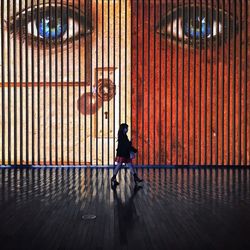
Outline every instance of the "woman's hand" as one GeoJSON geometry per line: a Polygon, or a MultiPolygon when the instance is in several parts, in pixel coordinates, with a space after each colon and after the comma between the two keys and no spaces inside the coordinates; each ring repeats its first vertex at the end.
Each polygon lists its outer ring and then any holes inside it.
{"type": "Polygon", "coordinates": [[[131,147],[131,151],[134,151],[132,152],[137,153],[139,151],[137,149],[132,146],[131,147]]]}

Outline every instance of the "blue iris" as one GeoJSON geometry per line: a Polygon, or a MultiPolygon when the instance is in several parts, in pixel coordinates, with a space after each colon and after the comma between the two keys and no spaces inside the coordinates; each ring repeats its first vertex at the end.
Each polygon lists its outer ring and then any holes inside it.
{"type": "Polygon", "coordinates": [[[57,22],[56,23],[54,18],[49,19],[51,18],[47,17],[45,18],[41,18],[39,24],[38,24],[40,36],[44,39],[49,39],[51,33],[51,39],[55,39],[59,37],[66,32],[67,28],[67,23],[65,22],[61,23],[61,18],[57,18],[57,22]]]}
{"type": "Polygon", "coordinates": [[[200,17],[198,15],[196,18],[196,24],[195,22],[196,27],[194,29],[194,19],[190,19],[190,31],[189,28],[189,24],[188,19],[185,20],[184,25],[184,32],[186,36],[190,36],[191,39],[195,39],[193,38],[199,39],[200,35],[202,37],[200,38],[210,37],[211,35],[211,26],[209,22],[206,22],[206,18],[204,17],[203,16],[201,21],[200,21],[200,17]],[[207,33],[206,30],[206,24],[207,26],[207,33]],[[201,22],[201,26],[200,28],[200,23],[201,22]]]}

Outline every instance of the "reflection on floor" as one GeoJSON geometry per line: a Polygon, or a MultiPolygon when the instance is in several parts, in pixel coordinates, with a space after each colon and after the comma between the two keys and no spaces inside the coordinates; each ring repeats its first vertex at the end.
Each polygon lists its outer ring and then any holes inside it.
{"type": "Polygon", "coordinates": [[[120,184],[115,191],[110,188],[110,179],[113,171],[109,169],[71,168],[59,168],[11,169],[0,169],[0,249],[7,249],[151,249],[250,249],[250,169],[217,169],[213,168],[201,169],[196,168],[138,169],[138,175],[144,179],[143,187],[136,188],[129,170],[123,168],[117,178],[120,184]],[[82,215],[96,215],[95,219],[83,220],[82,215]]]}

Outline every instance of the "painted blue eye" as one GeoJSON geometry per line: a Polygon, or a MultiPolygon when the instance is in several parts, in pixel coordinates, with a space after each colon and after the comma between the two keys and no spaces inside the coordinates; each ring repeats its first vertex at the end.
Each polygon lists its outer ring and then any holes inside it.
{"type": "Polygon", "coordinates": [[[185,5],[183,6],[181,5],[177,8],[173,9],[173,11],[169,11],[160,21],[156,27],[156,31],[167,38],[171,39],[171,41],[176,40],[181,40],[183,39],[186,44],[190,42],[191,46],[195,40],[197,46],[203,46],[206,37],[208,42],[216,40],[211,38],[219,38],[218,41],[221,42],[221,34],[224,33],[224,39],[226,42],[227,36],[226,32],[222,32],[229,27],[233,27],[231,18],[230,13],[224,12],[224,24],[223,21],[223,11],[220,9],[214,9],[208,6],[202,5],[203,6],[196,5],[196,7],[191,5],[189,6],[185,5]]]}
{"type": "Polygon", "coordinates": [[[55,39],[59,37],[64,34],[67,30],[67,22],[65,22],[66,20],[61,21],[61,18],[57,18],[57,21],[54,20],[54,18],[51,18],[51,22],[49,17],[44,18],[46,19],[41,19],[39,22],[38,27],[40,35],[41,38],[45,39],[49,39],[51,34],[51,39],[55,39]]]}
{"type": "Polygon", "coordinates": [[[195,26],[194,23],[194,19],[190,19],[190,24],[188,19],[185,19],[183,23],[183,28],[184,34],[192,39],[199,39],[201,35],[201,38],[205,38],[207,35],[207,38],[211,37],[212,33],[212,31],[211,26],[209,21],[206,21],[206,18],[202,16],[202,20],[200,20],[200,16],[198,16],[196,17],[195,26]],[[206,29],[207,27],[207,31],[206,33],[206,29]]]}
{"type": "Polygon", "coordinates": [[[22,27],[27,34],[29,34],[29,37],[33,37],[38,39],[47,43],[52,42],[51,44],[52,46],[58,43],[58,44],[64,42],[73,38],[77,39],[81,35],[87,36],[93,32],[93,27],[91,21],[84,16],[77,8],[73,9],[70,7],[58,5],[49,5],[47,4],[45,8],[42,6],[37,6],[33,8],[33,15],[31,9],[32,8],[23,11],[21,17],[20,13],[15,20],[15,23],[17,30],[20,23],[20,17],[23,24],[27,21],[27,26],[22,27]],[[26,13],[28,18],[26,21],[26,13]]]}

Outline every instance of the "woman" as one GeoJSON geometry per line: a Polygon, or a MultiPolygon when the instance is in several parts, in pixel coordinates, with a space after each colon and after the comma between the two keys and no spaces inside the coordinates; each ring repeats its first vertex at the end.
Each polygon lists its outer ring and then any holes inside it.
{"type": "Polygon", "coordinates": [[[116,181],[116,175],[121,167],[123,162],[124,163],[127,164],[130,169],[131,173],[133,174],[135,183],[136,183],[144,181],[138,177],[133,168],[132,164],[132,160],[130,156],[130,152],[136,153],[137,151],[137,149],[133,147],[131,141],[129,141],[129,140],[126,133],[128,132],[128,126],[126,123],[122,123],[119,128],[118,135],[118,142],[117,155],[115,159],[116,162],[118,163],[116,167],[115,168],[113,177],[111,179],[111,185],[114,186],[119,185],[119,182],[116,181]]]}

